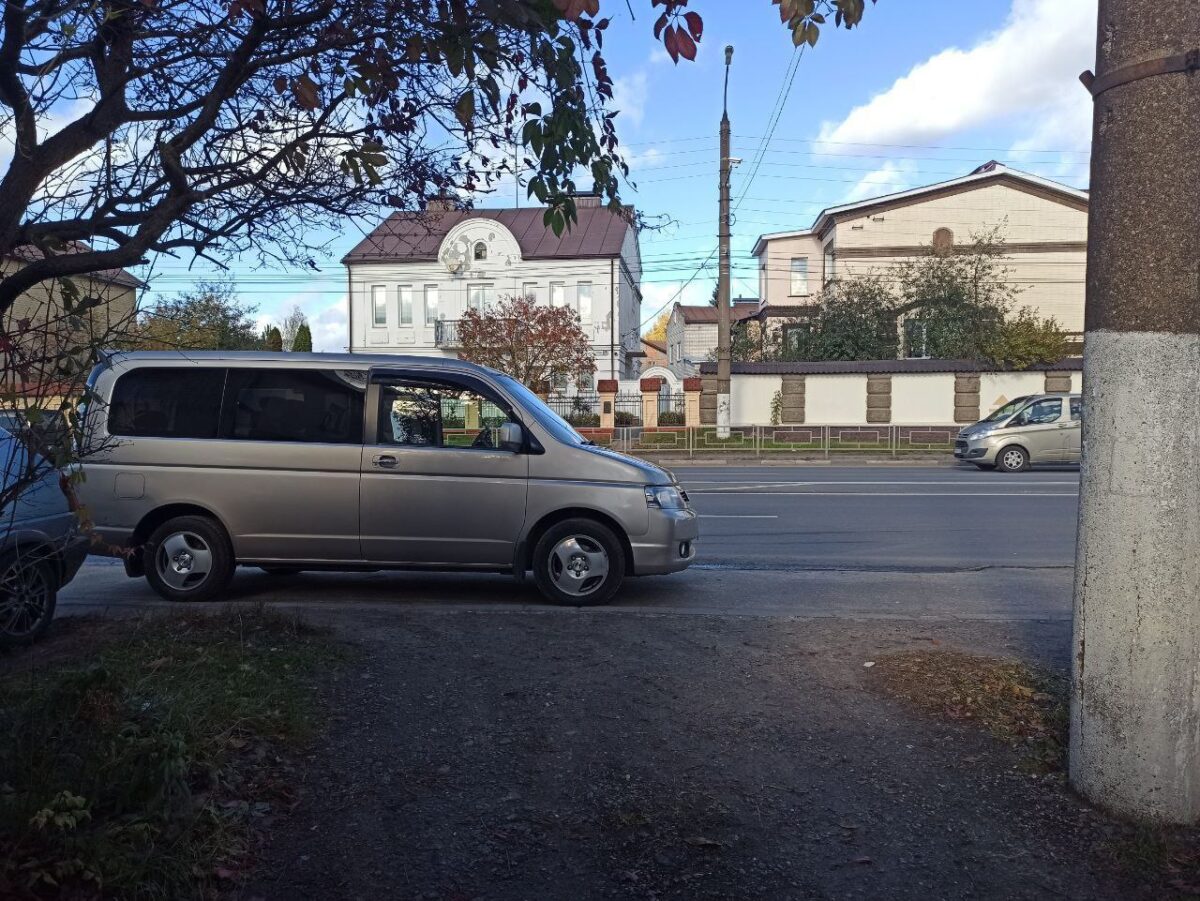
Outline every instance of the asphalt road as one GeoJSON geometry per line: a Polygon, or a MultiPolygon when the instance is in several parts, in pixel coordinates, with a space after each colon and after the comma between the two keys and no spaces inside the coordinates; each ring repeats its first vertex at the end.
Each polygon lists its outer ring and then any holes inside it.
{"type": "MultiPolygon", "coordinates": [[[[611,608],[655,612],[773,616],[1035,621],[1069,619],[1078,485],[1078,471],[1068,467],[1011,475],[950,466],[740,466],[676,467],[676,472],[702,517],[702,541],[697,563],[685,574],[629,581],[611,608]]],[[[448,608],[498,603],[522,609],[544,607],[533,587],[501,576],[405,573],[269,575],[245,569],[234,580],[229,599],[309,606],[356,605],[448,608]]],[[[113,561],[93,559],[60,595],[60,615],[95,611],[122,612],[162,604],[142,580],[129,580],[113,561]]]]}

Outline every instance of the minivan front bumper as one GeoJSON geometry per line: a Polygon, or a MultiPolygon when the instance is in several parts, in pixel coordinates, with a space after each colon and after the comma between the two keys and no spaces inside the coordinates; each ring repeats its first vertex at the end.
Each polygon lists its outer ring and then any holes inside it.
{"type": "Polygon", "coordinates": [[[679,510],[650,509],[649,528],[646,534],[631,541],[634,576],[674,573],[686,569],[696,557],[696,545],[699,535],[698,517],[694,510],[687,509],[679,510]]]}
{"type": "Polygon", "coordinates": [[[1001,442],[998,436],[991,435],[981,438],[966,438],[959,436],[955,442],[954,456],[957,460],[980,464],[994,464],[1001,442]]]}

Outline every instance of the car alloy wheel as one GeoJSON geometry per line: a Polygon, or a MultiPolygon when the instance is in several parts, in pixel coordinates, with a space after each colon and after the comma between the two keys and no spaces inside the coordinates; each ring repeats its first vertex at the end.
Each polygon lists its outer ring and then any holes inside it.
{"type": "Polygon", "coordinates": [[[199,589],[206,582],[213,567],[213,556],[211,548],[201,536],[188,530],[170,534],[158,547],[155,563],[158,576],[169,587],[181,592],[199,589]]]}
{"type": "Polygon", "coordinates": [[[17,558],[12,559],[0,575],[0,633],[6,640],[23,641],[32,638],[44,628],[45,621],[52,615],[55,590],[50,570],[44,560],[17,558]]]}
{"type": "Polygon", "coordinates": [[[1016,472],[1025,468],[1026,464],[1026,456],[1024,452],[1018,448],[1008,448],[1002,454],[1001,459],[1001,463],[1004,469],[1011,472],[1016,472]]]}
{"type": "Polygon", "coordinates": [[[584,535],[571,535],[561,540],[550,552],[548,572],[556,587],[565,594],[575,598],[585,598],[593,594],[603,586],[608,575],[610,567],[608,555],[604,548],[594,539],[584,535]]]}

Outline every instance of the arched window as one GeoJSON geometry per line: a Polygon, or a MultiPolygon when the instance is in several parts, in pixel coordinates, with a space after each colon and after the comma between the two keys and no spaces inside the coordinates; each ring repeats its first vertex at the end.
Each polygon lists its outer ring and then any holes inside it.
{"type": "Polygon", "coordinates": [[[488,249],[486,243],[481,241],[476,243],[473,250],[473,257],[475,261],[486,261],[488,254],[488,249]]]}
{"type": "Polygon", "coordinates": [[[934,253],[940,255],[948,254],[952,251],[954,243],[954,236],[952,231],[944,226],[934,231],[932,239],[932,245],[934,253]]]}

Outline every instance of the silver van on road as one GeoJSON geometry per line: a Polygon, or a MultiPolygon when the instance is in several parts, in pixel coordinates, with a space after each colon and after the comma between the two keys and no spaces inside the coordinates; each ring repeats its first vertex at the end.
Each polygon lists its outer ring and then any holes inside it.
{"type": "Polygon", "coordinates": [[[1082,399],[1078,394],[1042,394],[1019,397],[1007,403],[979,422],[960,431],[955,442],[954,457],[959,460],[972,463],[980,468],[1014,472],[1025,471],[1031,464],[1051,462],[1078,463],[1081,458],[1082,399]]]}
{"type": "Polygon", "coordinates": [[[92,373],[93,399],[87,414],[89,448],[81,496],[102,539],[115,549],[125,548],[128,574],[144,576],[163,598],[203,601],[219,597],[238,565],[256,566],[272,573],[323,570],[427,569],[512,572],[522,579],[529,570],[545,597],[562,604],[593,605],[611,600],[626,576],[683,571],[695,557],[699,520],[669,471],[590,444],[525,386],[506,375],[462,361],[421,357],[223,352],[140,352],[114,355],[92,373]]]}

